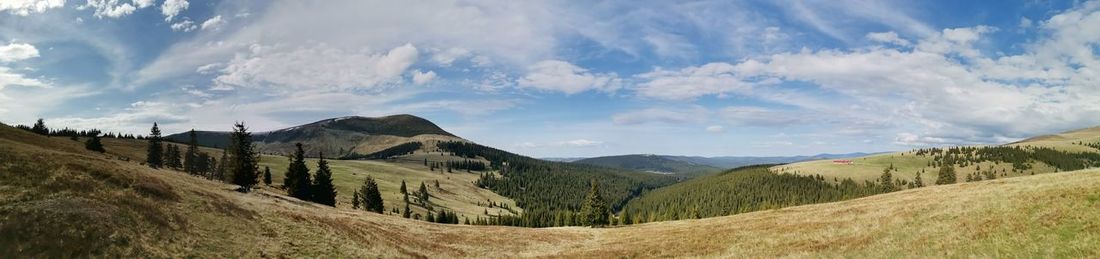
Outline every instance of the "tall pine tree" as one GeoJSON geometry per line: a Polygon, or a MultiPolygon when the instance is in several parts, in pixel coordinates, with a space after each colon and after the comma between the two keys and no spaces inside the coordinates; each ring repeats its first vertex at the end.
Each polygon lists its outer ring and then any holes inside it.
{"type": "Polygon", "coordinates": [[[39,118],[36,122],[31,129],[31,132],[42,135],[49,135],[49,129],[45,126],[43,118],[39,118]]]}
{"type": "Polygon", "coordinates": [[[249,192],[253,186],[257,184],[259,175],[258,166],[259,156],[252,142],[252,136],[243,122],[235,124],[231,137],[232,165],[232,183],[240,186],[239,192],[249,192]]]}
{"type": "Polygon", "coordinates": [[[263,183],[268,186],[270,186],[272,182],[271,175],[271,171],[269,167],[267,166],[265,166],[265,168],[263,178],[263,183]]]}
{"type": "Polygon", "coordinates": [[[285,176],[283,185],[289,195],[304,200],[309,200],[310,196],[309,192],[311,183],[308,166],[307,168],[304,159],[304,152],[301,143],[296,143],[296,151],[292,157],[285,176]]]}
{"type": "Polygon", "coordinates": [[[599,190],[597,181],[593,180],[591,184],[591,188],[585,199],[580,212],[583,224],[589,226],[603,226],[609,224],[609,210],[599,190]]]}
{"type": "Polygon", "coordinates": [[[383,201],[380,194],[377,184],[373,178],[368,175],[361,187],[359,191],[361,200],[360,204],[365,210],[377,213],[382,213],[384,209],[383,201]]]}
{"type": "Polygon", "coordinates": [[[201,162],[198,161],[199,157],[198,153],[197,134],[193,128],[188,134],[189,138],[187,150],[184,156],[184,170],[189,174],[195,175],[199,173],[199,166],[201,162]]]}
{"type": "Polygon", "coordinates": [[[149,167],[156,168],[160,168],[164,166],[163,152],[164,148],[162,144],[161,132],[156,122],[151,129],[151,133],[147,139],[148,141],[147,156],[147,160],[146,162],[149,167]]]}
{"type": "Polygon", "coordinates": [[[336,201],[335,200],[337,193],[332,182],[332,173],[327,161],[324,159],[323,154],[319,154],[320,158],[318,162],[318,168],[314,177],[311,193],[313,198],[312,200],[317,203],[331,206],[335,206],[336,201]]]}

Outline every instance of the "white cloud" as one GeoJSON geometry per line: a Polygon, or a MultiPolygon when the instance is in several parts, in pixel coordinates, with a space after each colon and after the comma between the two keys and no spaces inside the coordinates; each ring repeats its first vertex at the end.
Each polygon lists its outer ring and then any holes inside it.
{"type": "Polygon", "coordinates": [[[161,12],[165,17],[165,21],[168,22],[172,21],[177,15],[183,11],[189,8],[189,2],[186,0],[165,0],[161,6],[161,12]]]}
{"type": "Polygon", "coordinates": [[[871,40],[882,43],[887,43],[894,44],[900,46],[909,46],[912,44],[907,40],[900,38],[898,34],[892,31],[887,32],[869,33],[865,37],[871,40]]]}
{"type": "Polygon", "coordinates": [[[216,72],[225,66],[223,65],[225,64],[217,63],[211,63],[213,64],[208,64],[200,66],[196,68],[195,72],[201,74],[208,74],[216,72]]]}
{"type": "Polygon", "coordinates": [[[719,116],[734,125],[756,127],[780,127],[806,123],[801,114],[785,111],[764,108],[760,107],[742,106],[733,106],[724,108],[719,111],[719,116]]]}
{"type": "Polygon", "coordinates": [[[140,101],[131,104],[127,107],[115,112],[108,116],[102,117],[87,118],[73,117],[66,117],[51,119],[51,122],[60,125],[65,125],[69,127],[88,129],[93,128],[111,131],[125,132],[143,134],[148,134],[148,132],[154,122],[160,124],[163,130],[165,125],[188,122],[189,118],[180,114],[187,108],[167,103],[147,101],[140,101]]]}
{"type": "Polygon", "coordinates": [[[222,19],[222,18],[221,14],[217,16],[213,17],[202,23],[201,28],[203,30],[216,30],[218,29],[226,23],[226,21],[222,19]]]}
{"type": "Polygon", "coordinates": [[[414,70],[412,73],[412,80],[414,84],[421,85],[426,84],[436,79],[437,75],[434,71],[422,72],[418,70],[414,70]]]}
{"type": "Polygon", "coordinates": [[[27,16],[33,13],[42,13],[50,9],[63,7],[65,3],[65,0],[5,0],[0,2],[0,11],[7,11],[12,14],[23,16],[27,16]]]}
{"type": "Polygon", "coordinates": [[[574,139],[576,140],[571,140],[560,142],[561,145],[575,147],[586,147],[602,145],[604,142],[600,141],[596,141],[584,139],[574,139]]]}
{"type": "Polygon", "coordinates": [[[601,146],[605,144],[605,142],[585,139],[575,139],[571,140],[559,141],[554,142],[544,143],[524,142],[512,145],[519,148],[531,149],[538,148],[553,148],[570,147],[575,148],[596,147],[601,146]]]}
{"type": "Polygon", "coordinates": [[[48,84],[37,79],[32,78],[28,78],[21,74],[14,72],[9,68],[0,66],[0,90],[4,90],[6,87],[11,86],[39,87],[49,87],[48,84]]]}
{"type": "Polygon", "coordinates": [[[457,48],[453,47],[445,50],[434,49],[431,57],[432,61],[439,65],[444,67],[448,67],[452,65],[455,61],[465,58],[469,57],[473,54],[469,50],[462,48],[457,48]]]}
{"type": "Polygon", "coordinates": [[[138,9],[146,8],[153,5],[153,0],[133,0],[127,3],[122,0],[87,0],[86,4],[78,7],[78,9],[90,8],[94,8],[94,16],[98,18],[108,17],[111,18],[117,18],[131,14],[138,9]]]}
{"type": "Polygon", "coordinates": [[[37,57],[39,56],[39,51],[32,45],[24,43],[10,43],[7,45],[0,45],[0,62],[10,62],[22,60],[37,57]]]}
{"type": "Polygon", "coordinates": [[[613,115],[612,122],[618,125],[633,125],[649,123],[681,124],[686,123],[701,123],[706,121],[711,114],[711,112],[704,108],[699,106],[679,109],[655,108],[650,108],[639,110],[620,113],[613,115]]]}
{"type": "Polygon", "coordinates": [[[240,53],[221,70],[221,74],[213,80],[217,89],[230,89],[240,87],[265,87],[286,90],[327,90],[350,89],[371,89],[386,83],[401,79],[401,75],[418,59],[418,51],[414,46],[407,44],[392,49],[385,53],[377,53],[364,50],[344,50],[323,45],[297,48],[283,48],[276,46],[265,46],[255,45],[249,53],[240,53]]]}
{"type": "Polygon", "coordinates": [[[705,128],[706,131],[712,133],[720,133],[725,132],[725,128],[723,126],[719,125],[713,125],[705,128]]]}
{"type": "Polygon", "coordinates": [[[592,73],[585,69],[564,61],[556,60],[545,60],[537,63],[528,68],[528,72],[524,77],[517,80],[517,85],[521,87],[532,88],[545,91],[558,91],[569,95],[591,90],[609,92],[613,92],[621,87],[622,81],[613,73],[592,73]]]}
{"type": "Polygon", "coordinates": [[[170,26],[173,31],[176,31],[189,32],[197,29],[198,27],[194,22],[189,19],[186,19],[180,22],[174,23],[170,26]]]}
{"type": "Polygon", "coordinates": [[[641,96],[671,100],[684,100],[706,95],[716,95],[723,96],[729,93],[744,93],[752,87],[735,74],[739,68],[727,63],[711,63],[698,67],[689,67],[674,71],[660,69],[635,76],[642,81],[634,88],[641,96]]]}

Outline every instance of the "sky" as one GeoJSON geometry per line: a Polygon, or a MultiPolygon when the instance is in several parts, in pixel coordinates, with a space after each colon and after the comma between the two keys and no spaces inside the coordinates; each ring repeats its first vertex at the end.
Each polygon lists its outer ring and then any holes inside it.
{"type": "Polygon", "coordinates": [[[636,153],[714,156],[759,156],[888,151],[935,146],[1004,143],[1032,136],[1100,125],[1100,1],[868,1],[846,0],[808,1],[501,1],[245,0],[223,1],[165,0],[0,0],[0,123],[27,124],[44,117],[49,127],[84,127],[145,135],[154,121],[168,134],[190,130],[229,130],[235,121],[243,121],[254,131],[268,131],[340,116],[379,116],[404,113],[425,117],[454,134],[479,143],[535,157],[580,157],[636,153]]]}

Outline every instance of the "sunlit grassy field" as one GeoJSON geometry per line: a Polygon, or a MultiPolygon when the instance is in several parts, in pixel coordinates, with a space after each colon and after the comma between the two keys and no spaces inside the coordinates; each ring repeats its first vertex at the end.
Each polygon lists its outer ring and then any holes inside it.
{"type": "MultiPolygon", "coordinates": [[[[914,180],[918,172],[921,172],[922,181],[927,185],[932,184],[935,180],[939,168],[927,166],[933,159],[927,156],[916,156],[911,152],[905,152],[887,153],[855,158],[849,158],[853,164],[843,164],[833,163],[835,159],[807,161],[771,167],[774,172],[783,173],[790,173],[808,175],[821,175],[828,181],[840,181],[849,178],[857,182],[870,181],[877,181],[882,174],[884,170],[892,165],[897,171],[892,171],[892,175],[895,179],[914,180]]],[[[983,162],[964,167],[955,167],[957,179],[963,180],[967,174],[977,172],[979,168],[983,170],[992,169],[998,173],[998,178],[1003,176],[999,173],[1004,173],[1004,177],[1009,177],[1054,172],[1055,168],[1042,163],[1031,163],[1033,168],[1024,172],[1013,172],[1011,164],[1003,163],[997,164],[990,162],[983,162]]]]}

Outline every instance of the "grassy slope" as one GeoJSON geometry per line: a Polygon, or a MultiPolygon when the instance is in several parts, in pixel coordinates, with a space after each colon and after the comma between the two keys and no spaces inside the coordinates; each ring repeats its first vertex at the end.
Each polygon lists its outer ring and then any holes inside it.
{"type": "MultiPolygon", "coordinates": [[[[883,170],[891,164],[900,170],[892,175],[896,178],[912,180],[918,171],[925,170],[921,177],[927,184],[935,180],[936,169],[926,166],[933,159],[929,156],[914,156],[913,151],[900,152],[880,154],[849,159],[855,163],[851,165],[834,164],[831,159],[802,162],[772,167],[777,172],[808,174],[820,174],[828,180],[850,178],[859,182],[866,180],[874,181],[882,174],[883,170]]],[[[1100,142],[1100,127],[1089,128],[1051,135],[1041,136],[1007,144],[1004,146],[1017,146],[1048,147],[1069,152],[1100,152],[1100,151],[1086,146],[1072,144],[1077,141],[1092,142],[1100,142]]],[[[999,171],[1004,169],[1009,177],[1042,173],[1054,172],[1056,168],[1040,163],[1032,163],[1034,169],[1021,173],[1013,173],[1011,164],[1005,164],[995,165],[989,162],[984,162],[977,165],[956,168],[957,179],[963,180],[967,174],[975,172],[979,165],[984,171],[992,167],[999,171]]]]}
{"type": "MultiPolygon", "coordinates": [[[[474,184],[479,175],[475,173],[467,173],[463,171],[455,171],[451,173],[443,173],[439,170],[431,171],[420,162],[406,161],[383,162],[379,161],[363,161],[329,160],[333,173],[334,184],[337,188],[337,206],[343,208],[351,208],[352,193],[359,188],[368,175],[375,179],[379,186],[384,201],[386,213],[395,206],[400,209],[404,206],[403,195],[399,192],[401,181],[406,181],[408,191],[412,192],[417,190],[422,182],[427,186],[431,197],[429,201],[437,208],[442,207],[473,219],[478,216],[485,217],[484,213],[507,215],[512,214],[504,209],[487,207],[489,201],[506,204],[519,213],[523,210],[516,207],[514,201],[485,189],[479,188],[474,184]],[[435,188],[434,181],[439,181],[440,189],[435,188]]],[[[264,155],[259,166],[269,166],[272,171],[273,185],[281,185],[290,161],[285,157],[264,155]]],[[[316,169],[317,159],[306,159],[312,174],[316,169]]],[[[414,212],[427,216],[427,210],[416,206],[411,206],[414,212]]],[[[431,156],[431,161],[443,161],[454,157],[431,156]]],[[[413,160],[422,162],[422,158],[413,160]]]]}
{"type": "Polygon", "coordinates": [[[299,202],[264,190],[246,194],[230,191],[233,187],[165,170],[155,170],[75,148],[70,141],[31,136],[0,126],[0,202],[0,254],[20,256],[78,256],[82,255],[236,257],[284,256],[291,257],[532,257],[536,256],[581,257],[656,257],[681,256],[764,257],[787,256],[845,257],[1091,257],[1100,256],[1100,188],[1100,171],[1090,170],[921,188],[841,202],[794,207],[698,220],[673,221],[607,229],[569,228],[528,229],[523,228],[443,225],[299,202]]]}
{"type": "MultiPolygon", "coordinates": [[[[452,156],[429,155],[428,153],[419,152],[405,157],[412,160],[387,162],[375,161],[362,161],[328,160],[333,171],[334,184],[337,188],[337,207],[350,208],[352,195],[361,185],[368,174],[378,182],[384,202],[386,212],[396,206],[399,210],[404,207],[403,197],[399,191],[401,180],[406,181],[409,192],[417,190],[421,181],[426,184],[432,197],[429,199],[435,208],[443,208],[473,219],[479,216],[485,217],[485,211],[492,215],[510,215],[509,211],[498,207],[488,208],[488,201],[500,204],[506,204],[518,213],[523,210],[516,207],[514,201],[485,189],[478,188],[474,183],[479,175],[475,173],[456,172],[443,174],[439,170],[431,171],[421,163],[426,158],[432,161],[463,160],[452,156]],[[434,187],[435,180],[440,182],[441,190],[434,187]]],[[[119,139],[102,139],[109,155],[135,162],[143,162],[146,156],[146,142],[141,140],[119,139]]],[[[261,155],[260,169],[267,165],[272,171],[272,187],[266,187],[270,192],[286,193],[280,189],[289,161],[285,156],[261,155]]],[[[220,159],[221,149],[200,147],[201,151],[220,159]]],[[[64,138],[54,137],[49,139],[67,145],[83,145],[64,138]]],[[[307,166],[314,174],[317,166],[317,159],[307,159],[307,166]]],[[[427,212],[423,207],[410,206],[414,213],[419,213],[426,216],[427,212]]],[[[180,145],[182,151],[186,146],[180,145]]],[[[72,146],[77,149],[83,146],[72,146]]]]}

